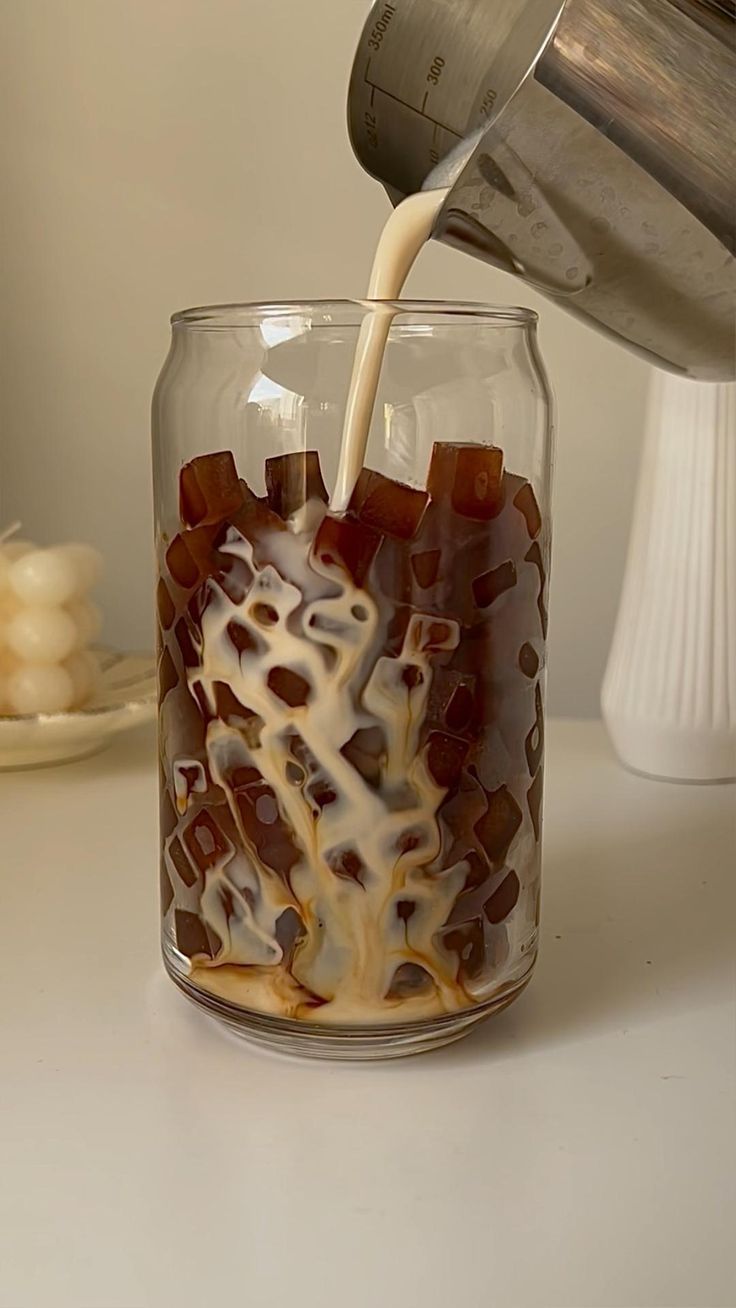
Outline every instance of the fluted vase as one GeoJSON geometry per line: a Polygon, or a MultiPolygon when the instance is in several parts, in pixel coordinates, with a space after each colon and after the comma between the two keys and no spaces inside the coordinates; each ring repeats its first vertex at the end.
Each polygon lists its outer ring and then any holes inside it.
{"type": "Polygon", "coordinates": [[[736,779],[736,386],[700,383],[657,372],[651,384],[644,449],[624,583],[612,645],[602,688],[603,716],[620,759],[627,767],[653,776],[682,781],[715,781],[736,779]]]}

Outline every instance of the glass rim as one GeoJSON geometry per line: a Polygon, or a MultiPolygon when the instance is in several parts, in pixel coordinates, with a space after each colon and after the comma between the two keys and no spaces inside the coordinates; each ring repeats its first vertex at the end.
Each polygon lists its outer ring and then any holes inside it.
{"type": "Polygon", "coordinates": [[[483,302],[409,299],[388,300],[343,298],[339,299],[314,299],[232,303],[198,306],[178,311],[171,316],[170,327],[206,330],[248,328],[257,327],[262,321],[287,315],[308,314],[315,311],[324,316],[324,325],[328,325],[331,312],[341,316],[343,325],[359,325],[362,315],[356,315],[353,323],[345,322],[346,311],[382,307],[394,309],[397,315],[405,314],[420,318],[445,320],[443,326],[456,322],[502,328],[532,328],[538,321],[538,314],[530,308],[514,305],[501,305],[483,302]]]}

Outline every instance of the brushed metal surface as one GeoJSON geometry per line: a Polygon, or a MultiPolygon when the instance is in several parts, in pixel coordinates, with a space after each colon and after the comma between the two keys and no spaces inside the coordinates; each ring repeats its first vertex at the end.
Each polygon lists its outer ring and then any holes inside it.
{"type": "Polygon", "coordinates": [[[424,186],[453,185],[434,236],[517,274],[569,309],[666,368],[699,378],[716,379],[736,376],[736,261],[733,256],[736,221],[736,27],[731,5],[696,0],[401,0],[373,6],[358,48],[349,91],[349,127],[361,164],[385,185],[393,201],[424,186]]]}

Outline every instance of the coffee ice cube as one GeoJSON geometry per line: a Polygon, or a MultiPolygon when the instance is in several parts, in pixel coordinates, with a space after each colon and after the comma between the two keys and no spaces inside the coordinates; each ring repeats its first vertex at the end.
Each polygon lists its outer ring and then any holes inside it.
{"type": "Polygon", "coordinates": [[[536,840],[539,841],[541,830],[541,812],[543,789],[543,770],[540,768],[527,792],[527,804],[532,822],[536,840]]]}
{"type": "Polygon", "coordinates": [[[177,909],[174,915],[176,943],[179,951],[187,957],[191,959],[202,956],[212,959],[219,953],[222,947],[222,943],[216,934],[197,914],[177,909]]]}
{"type": "Polygon", "coordinates": [[[257,497],[253,496],[243,502],[238,510],[231,515],[229,522],[224,530],[232,543],[234,531],[243,539],[258,547],[272,533],[286,531],[286,525],[282,517],[271,508],[266,497],[257,497]]]}
{"type": "Polygon", "coordinates": [[[386,753],[386,740],[381,727],[370,727],[358,729],[342,748],[341,753],[369,785],[376,787],[380,784],[382,768],[386,753]]]}
{"type": "Polygon", "coordinates": [[[534,776],[540,764],[544,748],[544,718],[541,689],[538,683],[535,688],[535,721],[525,740],[525,751],[530,775],[534,776]]]}
{"type": "Polygon", "coordinates": [[[367,871],[359,852],[350,844],[330,850],[326,855],[326,862],[335,875],[345,880],[352,881],[364,887],[367,871]]]}
{"type": "Polygon", "coordinates": [[[540,663],[539,657],[534,648],[529,642],[525,642],[520,649],[518,659],[519,666],[524,675],[530,679],[536,678],[540,663]]]}
{"type": "MultiPolygon", "coordinates": [[[[228,552],[226,548],[217,555],[218,568],[214,578],[217,586],[234,605],[242,605],[246,599],[253,583],[254,577],[253,569],[246,560],[228,552]]],[[[232,528],[228,528],[228,535],[222,543],[226,546],[240,535],[232,528]]]]}
{"type": "Polygon", "coordinates": [[[340,518],[327,514],[318,528],[313,545],[313,556],[319,563],[329,568],[338,567],[348,573],[357,587],[362,587],[367,577],[381,540],[379,533],[363,523],[351,518],[340,518]]]}
{"type": "Polygon", "coordinates": [[[509,916],[518,901],[520,890],[520,884],[519,879],[515,871],[511,870],[493,893],[486,901],[483,906],[483,911],[486,918],[491,924],[499,924],[509,916]]]}
{"type": "Polygon", "coordinates": [[[229,841],[224,836],[211,812],[207,810],[200,810],[184,830],[183,838],[186,849],[199,871],[204,872],[218,864],[222,865],[233,851],[229,841]]]}
{"type": "Polygon", "coordinates": [[[211,686],[214,695],[216,716],[227,725],[244,730],[252,723],[260,721],[254,711],[241,703],[230,686],[226,683],[221,681],[214,681],[211,686]]]}
{"type": "Polygon", "coordinates": [[[165,918],[174,899],[174,890],[167,872],[163,860],[160,865],[160,894],[161,912],[162,918],[165,918]]]}
{"type": "Polygon", "coordinates": [[[274,928],[274,933],[276,940],[280,947],[284,958],[287,962],[291,961],[297,946],[304,937],[306,928],[302,919],[298,913],[292,906],[282,912],[276,921],[274,928]]]}
{"type": "Polygon", "coordinates": [[[174,632],[185,667],[191,669],[197,667],[199,663],[199,654],[193,642],[192,635],[186,619],[182,617],[176,624],[174,632]]]}
{"type": "Polygon", "coordinates": [[[470,921],[454,925],[442,932],[441,937],[442,943],[446,949],[457,955],[458,963],[457,977],[460,981],[477,979],[484,971],[485,961],[485,946],[483,926],[481,918],[475,918],[470,921]]]}
{"type": "Polygon", "coordinates": [[[311,687],[308,681],[295,671],[286,667],[273,667],[268,674],[267,681],[270,691],[291,708],[301,707],[307,704],[311,694],[311,687]]]}
{"type": "Polygon", "coordinates": [[[178,674],[168,649],[164,647],[158,665],[158,681],[159,703],[163,703],[164,699],[178,684],[178,674]]]}
{"type": "Polygon", "coordinates": [[[487,608],[502,594],[516,585],[517,577],[515,564],[509,559],[495,568],[475,578],[471,584],[476,605],[480,608],[487,608]]]}
{"type": "Polygon", "coordinates": [[[416,489],[368,469],[362,469],[352,495],[349,508],[363,523],[385,535],[407,541],[415,535],[430,498],[426,491],[416,489]]]}
{"type": "Polygon", "coordinates": [[[386,996],[387,1000],[409,999],[414,996],[425,994],[434,989],[434,980],[430,973],[421,965],[410,962],[406,962],[399,965],[394,974],[386,996]]]}
{"type": "Polygon", "coordinates": [[[180,475],[180,514],[182,522],[189,527],[222,522],[238,510],[244,500],[244,488],[238,476],[234,458],[230,450],[199,456],[183,466],[180,475]]]}
{"type": "Polygon", "coordinates": [[[428,736],[426,758],[428,771],[438,786],[448,791],[457,784],[470,747],[468,741],[439,731],[434,731],[428,736]]]}
{"type": "Polygon", "coordinates": [[[454,619],[421,613],[413,613],[410,617],[404,641],[404,650],[409,656],[413,653],[434,653],[455,651],[460,643],[460,626],[454,619]]]}
{"type": "Polygon", "coordinates": [[[434,671],[425,715],[428,724],[439,726],[454,734],[472,733],[476,714],[476,703],[475,699],[476,681],[475,676],[443,667],[437,667],[434,671]]]}
{"type": "Polygon", "coordinates": [[[198,879],[198,873],[189,858],[179,838],[175,837],[168,846],[169,857],[178,876],[185,885],[190,888],[195,885],[198,879]]]}
{"type": "Polygon", "coordinates": [[[474,829],[488,858],[494,863],[501,863],[505,858],[511,844],[522,823],[522,811],[506,785],[486,794],[487,808],[485,813],[475,824],[474,829]]]}
{"type": "Polygon", "coordinates": [[[542,524],[541,513],[532,487],[529,482],[524,482],[520,490],[514,495],[513,504],[522,514],[525,520],[530,537],[534,539],[539,535],[542,524]]]}
{"type": "Polygon", "coordinates": [[[178,586],[186,590],[192,589],[198,582],[200,578],[200,570],[188,548],[182,535],[176,535],[166,550],[165,560],[169,575],[178,586]]]}
{"type": "Polygon", "coordinates": [[[318,453],[314,451],[298,451],[267,458],[265,464],[265,474],[268,502],[271,508],[284,520],[288,518],[310,500],[316,499],[328,503],[328,495],[323,481],[318,453]]]}
{"type": "Polygon", "coordinates": [[[498,447],[472,444],[434,443],[428,476],[427,486],[432,499],[438,502],[449,497],[453,509],[462,516],[480,521],[487,521],[495,517],[503,506],[502,484],[503,464],[503,453],[498,447]]]}
{"type": "Polygon", "coordinates": [[[546,639],[548,620],[545,599],[545,569],[541,550],[538,542],[534,541],[525,556],[525,560],[533,565],[539,573],[539,587],[537,599],[537,605],[541,624],[542,634],[546,639]]]}
{"type": "Polygon", "coordinates": [[[436,583],[438,577],[441,555],[441,549],[434,549],[412,554],[410,560],[412,571],[417,585],[422,589],[428,589],[436,583]]]}
{"type": "Polygon", "coordinates": [[[233,786],[235,798],[244,832],[264,864],[285,878],[299,858],[299,852],[295,845],[290,828],[281,816],[275,793],[256,770],[247,768],[247,784],[233,786]]]}
{"type": "Polygon", "coordinates": [[[162,577],[158,582],[157,591],[157,610],[160,623],[163,630],[168,630],[171,626],[176,615],[176,609],[166,585],[165,581],[162,577]]]}
{"type": "Polygon", "coordinates": [[[159,795],[159,823],[161,838],[165,841],[175,831],[178,824],[178,813],[169,791],[167,775],[159,759],[159,780],[160,784],[159,795]]]}

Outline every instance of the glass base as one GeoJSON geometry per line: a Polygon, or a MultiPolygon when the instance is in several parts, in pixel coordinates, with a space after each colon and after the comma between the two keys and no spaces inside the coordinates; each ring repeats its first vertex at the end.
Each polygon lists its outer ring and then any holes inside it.
{"type": "Polygon", "coordinates": [[[212,994],[193,984],[177,951],[163,941],[163,960],[169,976],[190,1001],[226,1026],[229,1031],[251,1043],[278,1053],[315,1058],[362,1061],[403,1057],[432,1050],[461,1039],[480,1022],[501,1011],[514,1001],[528,984],[535,961],[531,956],[527,971],[480,1005],[459,1012],[420,1021],[375,1025],[350,1025],[307,1023],[273,1016],[240,1007],[212,994]]]}

